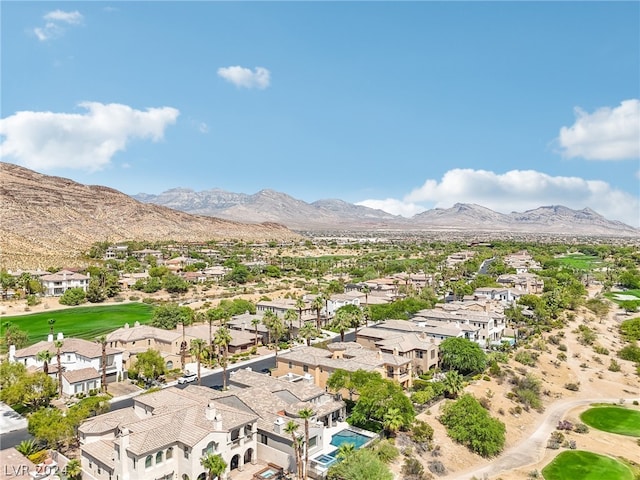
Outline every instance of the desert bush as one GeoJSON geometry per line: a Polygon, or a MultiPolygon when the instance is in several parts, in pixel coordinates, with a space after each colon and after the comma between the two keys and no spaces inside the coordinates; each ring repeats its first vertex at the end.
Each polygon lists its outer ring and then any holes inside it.
{"type": "Polygon", "coordinates": [[[577,433],[583,434],[589,432],[589,428],[586,424],[582,423],[579,423],[575,425],[574,430],[577,433]]]}
{"type": "Polygon", "coordinates": [[[612,358],[610,361],[610,366],[609,364],[608,370],[614,372],[619,372],[621,369],[620,365],[616,360],[612,358]]]}
{"type": "Polygon", "coordinates": [[[626,346],[618,352],[618,356],[624,360],[628,360],[634,362],[640,362],[640,348],[636,345],[631,344],[626,346]]]}
{"type": "Polygon", "coordinates": [[[549,439],[547,444],[547,448],[552,449],[557,449],[561,446],[565,439],[564,434],[558,431],[553,431],[549,439]]]}
{"type": "Polygon", "coordinates": [[[520,350],[522,351],[517,352],[514,358],[516,361],[524,365],[531,366],[535,366],[536,362],[537,362],[538,354],[524,350],[520,350]]]}
{"type": "Polygon", "coordinates": [[[563,420],[559,422],[556,428],[558,430],[564,430],[571,431],[575,428],[572,422],[565,420],[563,420]]]}
{"type": "Polygon", "coordinates": [[[558,360],[562,361],[566,361],[567,359],[567,355],[563,352],[559,352],[557,355],[558,360]]]}
{"type": "Polygon", "coordinates": [[[577,329],[573,332],[577,334],[578,342],[583,345],[591,345],[595,342],[596,338],[596,332],[587,326],[585,325],[579,325],[577,329]]]}
{"type": "Polygon", "coordinates": [[[579,383],[575,383],[571,382],[570,383],[566,383],[564,386],[565,389],[572,391],[579,391],[579,383]]]}
{"type": "Polygon", "coordinates": [[[430,471],[438,475],[443,475],[446,473],[446,469],[444,465],[441,461],[437,460],[432,460],[434,461],[429,462],[428,467],[430,471]]]}
{"type": "Polygon", "coordinates": [[[411,480],[422,480],[426,478],[423,466],[419,460],[412,456],[405,458],[401,471],[404,479],[411,480]]]}
{"type": "Polygon", "coordinates": [[[609,353],[610,353],[608,349],[604,347],[599,345],[595,345],[593,348],[596,353],[598,354],[605,355],[609,355],[609,353]]]}
{"type": "Polygon", "coordinates": [[[560,344],[559,346],[558,344],[558,349],[563,352],[566,352],[567,350],[567,346],[564,344],[560,344]]]}

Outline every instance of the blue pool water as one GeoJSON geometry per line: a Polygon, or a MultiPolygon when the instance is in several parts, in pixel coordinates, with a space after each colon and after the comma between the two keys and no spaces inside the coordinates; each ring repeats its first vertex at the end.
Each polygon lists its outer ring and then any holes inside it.
{"type": "Polygon", "coordinates": [[[338,452],[339,451],[335,450],[327,454],[318,455],[320,456],[314,458],[314,461],[318,463],[324,467],[328,467],[335,463],[337,460],[337,454],[338,452]]]}
{"type": "Polygon", "coordinates": [[[358,449],[371,440],[371,437],[366,436],[349,429],[345,429],[332,436],[331,444],[339,448],[342,444],[346,443],[350,443],[354,444],[355,448],[358,449]]]}

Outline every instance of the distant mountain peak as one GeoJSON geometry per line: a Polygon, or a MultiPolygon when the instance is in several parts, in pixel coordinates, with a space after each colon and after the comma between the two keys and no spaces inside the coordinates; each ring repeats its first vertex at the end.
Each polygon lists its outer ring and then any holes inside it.
{"type": "Polygon", "coordinates": [[[569,233],[577,235],[640,236],[640,230],[616,221],[611,221],[587,207],[577,211],[561,205],[547,205],[522,212],[500,213],[478,204],[457,202],[448,208],[436,208],[422,212],[409,219],[380,210],[349,203],[339,199],[324,199],[308,203],[272,189],[264,189],[252,195],[220,191],[209,191],[207,195],[191,192],[187,189],[174,189],[155,196],[142,194],[133,197],[147,203],[155,203],[191,213],[195,213],[240,221],[260,222],[269,221],[281,223],[291,228],[302,230],[373,230],[377,229],[420,230],[436,229],[441,230],[528,233],[545,233],[565,235],[569,233]]]}

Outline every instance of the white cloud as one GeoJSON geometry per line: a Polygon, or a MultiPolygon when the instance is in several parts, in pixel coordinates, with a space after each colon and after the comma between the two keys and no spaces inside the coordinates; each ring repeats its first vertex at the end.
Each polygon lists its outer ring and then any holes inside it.
{"type": "Polygon", "coordinates": [[[217,72],[219,76],[238,87],[242,87],[250,89],[254,88],[263,89],[267,88],[270,84],[270,71],[262,67],[256,67],[253,72],[247,68],[239,66],[231,66],[229,67],[220,67],[217,72]]]}
{"type": "Polygon", "coordinates": [[[62,36],[66,29],[60,24],[74,25],[78,25],[82,23],[84,18],[82,14],[76,10],[76,11],[67,12],[60,10],[54,10],[44,15],[45,25],[42,27],[37,27],[33,29],[33,32],[40,41],[45,41],[62,36]]]}
{"type": "Polygon", "coordinates": [[[483,170],[463,169],[454,169],[445,173],[441,180],[428,179],[422,186],[412,191],[401,200],[392,199],[380,200],[365,200],[357,204],[378,208],[393,214],[408,216],[430,208],[448,208],[457,203],[475,203],[499,212],[524,211],[546,205],[562,205],[574,209],[591,208],[607,218],[622,221],[633,226],[640,226],[640,201],[638,197],[614,188],[604,181],[588,180],[578,177],[553,176],[533,170],[514,170],[501,174],[483,170]]]}
{"type": "Polygon", "coordinates": [[[48,21],[57,21],[66,23],[71,24],[78,24],[82,23],[83,19],[83,15],[77,11],[67,12],[60,10],[56,10],[45,14],[43,18],[48,21]]]}
{"type": "Polygon", "coordinates": [[[601,108],[590,114],[576,107],[576,122],[570,127],[561,127],[558,142],[563,149],[562,153],[564,157],[569,158],[579,157],[589,160],[618,160],[636,158],[640,158],[640,100],[636,99],[621,101],[621,105],[613,109],[608,107],[601,108]]]}
{"type": "Polygon", "coordinates": [[[0,135],[4,137],[0,146],[2,157],[11,157],[19,164],[38,170],[48,170],[58,168],[68,168],[92,171],[100,170],[109,164],[112,158],[117,152],[125,150],[129,141],[136,138],[158,141],[162,139],[167,126],[175,123],[179,113],[177,109],[169,107],[150,108],[145,111],[137,110],[123,104],[104,104],[96,102],[83,102],[78,105],[88,111],[84,113],[63,113],[22,111],[0,120],[0,135]]]}
{"type": "Polygon", "coordinates": [[[205,134],[209,132],[209,127],[205,122],[201,122],[200,124],[199,122],[198,128],[199,132],[205,134]]]}

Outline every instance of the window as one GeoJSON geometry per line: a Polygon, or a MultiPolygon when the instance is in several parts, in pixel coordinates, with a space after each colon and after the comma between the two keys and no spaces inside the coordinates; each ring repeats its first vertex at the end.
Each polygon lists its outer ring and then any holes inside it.
{"type": "Polygon", "coordinates": [[[317,444],[317,436],[309,439],[309,448],[312,448],[316,446],[317,444]]]}
{"type": "Polygon", "coordinates": [[[436,352],[435,349],[431,351],[431,359],[434,359],[435,357],[436,352]]]}
{"type": "Polygon", "coordinates": [[[172,458],[173,454],[173,447],[169,447],[166,452],[166,457],[165,455],[166,460],[168,460],[172,458]]]}
{"type": "Polygon", "coordinates": [[[145,460],[145,468],[150,468],[152,465],[153,457],[152,455],[148,455],[145,460]]]}
{"type": "Polygon", "coordinates": [[[292,363],[290,360],[288,363],[288,368],[291,369],[292,369],[292,363]]]}
{"type": "Polygon", "coordinates": [[[133,458],[133,468],[135,471],[137,464],[137,459],[135,458],[133,458]]]}
{"type": "Polygon", "coordinates": [[[303,371],[306,372],[310,371],[309,370],[309,369],[308,365],[304,365],[303,367],[303,371]]]}
{"type": "Polygon", "coordinates": [[[151,341],[152,340],[148,339],[148,345],[151,345],[151,341]]]}
{"type": "Polygon", "coordinates": [[[185,459],[189,459],[189,452],[188,447],[185,446],[184,449],[184,457],[185,459]]]}
{"type": "Polygon", "coordinates": [[[160,463],[162,463],[163,459],[163,451],[158,451],[160,452],[157,452],[155,460],[156,465],[160,463]]]}
{"type": "Polygon", "coordinates": [[[100,466],[98,466],[97,471],[98,474],[101,474],[102,472],[102,470],[100,466]]]}
{"type": "Polygon", "coordinates": [[[267,436],[263,434],[259,434],[259,443],[266,445],[268,444],[268,438],[267,436]]]}

